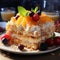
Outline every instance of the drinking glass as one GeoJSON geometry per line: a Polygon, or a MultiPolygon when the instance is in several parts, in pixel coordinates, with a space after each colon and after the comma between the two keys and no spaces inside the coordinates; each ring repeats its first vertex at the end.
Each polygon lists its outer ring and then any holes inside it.
{"type": "Polygon", "coordinates": [[[14,16],[16,12],[14,8],[12,7],[8,8],[1,8],[1,16],[2,20],[7,21],[9,21],[10,20],[12,16],[14,16]]]}
{"type": "Polygon", "coordinates": [[[46,14],[47,16],[51,17],[53,21],[55,21],[59,19],[59,15],[58,6],[58,1],[51,0],[53,1],[49,0],[44,0],[43,7],[43,9],[42,14],[46,14]]]}

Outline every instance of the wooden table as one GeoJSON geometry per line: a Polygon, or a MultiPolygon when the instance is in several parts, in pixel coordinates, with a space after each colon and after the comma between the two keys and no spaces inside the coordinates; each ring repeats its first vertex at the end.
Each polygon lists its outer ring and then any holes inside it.
{"type": "Polygon", "coordinates": [[[44,54],[32,55],[23,55],[15,54],[4,51],[0,50],[0,60],[60,60],[60,49],[58,50],[50,53],[44,54]]]}

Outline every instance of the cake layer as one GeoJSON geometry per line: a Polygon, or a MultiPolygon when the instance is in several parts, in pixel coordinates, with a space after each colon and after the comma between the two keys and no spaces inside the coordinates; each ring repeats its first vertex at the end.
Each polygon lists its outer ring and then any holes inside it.
{"type": "Polygon", "coordinates": [[[11,42],[11,43],[17,45],[18,47],[21,43],[22,44],[26,47],[28,48],[37,49],[39,45],[39,43],[40,43],[44,42],[41,40],[41,37],[38,37],[26,36],[14,34],[12,34],[12,38],[13,38],[11,42]]]}
{"type": "Polygon", "coordinates": [[[21,43],[22,44],[26,47],[30,49],[37,49],[39,47],[40,43],[44,42],[45,40],[46,39],[51,37],[55,30],[54,26],[54,22],[51,20],[52,19],[46,16],[39,16],[38,15],[39,19],[37,22],[36,20],[34,21],[32,17],[28,16],[21,16],[17,19],[16,20],[14,16],[7,24],[6,29],[6,33],[10,34],[12,38],[11,42],[10,40],[11,43],[17,45],[18,47],[21,43]]]}

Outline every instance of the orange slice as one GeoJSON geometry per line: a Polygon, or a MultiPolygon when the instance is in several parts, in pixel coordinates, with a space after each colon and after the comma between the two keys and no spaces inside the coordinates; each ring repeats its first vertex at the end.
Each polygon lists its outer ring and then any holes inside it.
{"type": "Polygon", "coordinates": [[[27,16],[23,16],[25,17],[21,16],[17,19],[16,24],[18,26],[21,24],[24,28],[27,24],[31,26],[32,25],[36,25],[38,23],[36,22],[31,18],[33,17],[27,16]]]}
{"type": "Polygon", "coordinates": [[[46,16],[40,16],[39,24],[40,23],[52,22],[53,21],[50,17],[46,16]]]}
{"type": "Polygon", "coordinates": [[[21,23],[23,27],[25,27],[27,23],[26,24],[26,20],[24,16],[22,23],[21,23]]]}
{"type": "Polygon", "coordinates": [[[21,16],[17,19],[16,24],[18,26],[19,26],[23,20],[23,18],[25,17],[21,16]]]}
{"type": "Polygon", "coordinates": [[[37,23],[31,18],[33,17],[27,16],[24,18],[26,19],[26,23],[30,25],[36,25],[37,23]]]}

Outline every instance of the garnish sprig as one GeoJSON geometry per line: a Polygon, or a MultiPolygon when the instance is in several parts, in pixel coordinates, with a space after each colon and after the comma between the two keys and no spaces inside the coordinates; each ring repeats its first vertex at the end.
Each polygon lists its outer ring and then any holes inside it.
{"type": "Polygon", "coordinates": [[[18,12],[23,16],[25,16],[29,15],[28,13],[28,9],[27,11],[24,7],[21,6],[18,6],[18,12]]]}

